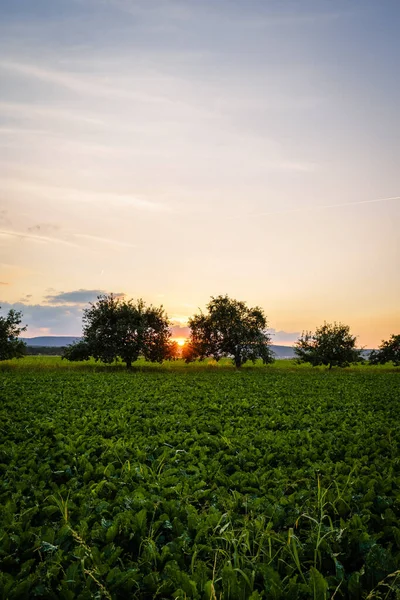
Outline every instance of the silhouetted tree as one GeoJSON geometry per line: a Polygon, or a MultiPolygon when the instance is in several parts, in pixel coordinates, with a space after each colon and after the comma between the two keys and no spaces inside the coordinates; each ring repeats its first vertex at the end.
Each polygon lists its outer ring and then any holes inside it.
{"type": "Polygon", "coordinates": [[[400,366],[400,334],[395,335],[393,334],[388,341],[383,340],[378,350],[374,350],[370,353],[369,360],[370,364],[384,364],[388,362],[392,362],[396,366],[400,366]]]}
{"type": "Polygon", "coordinates": [[[267,319],[261,307],[248,308],[245,302],[239,301],[220,295],[211,299],[207,306],[207,314],[202,313],[195,315],[189,319],[188,323],[191,331],[190,338],[183,348],[183,356],[187,363],[197,358],[201,360],[207,357],[212,357],[217,361],[226,356],[233,357],[233,362],[238,369],[248,360],[254,363],[257,359],[261,358],[265,364],[273,362],[273,356],[270,346],[271,340],[267,330],[267,319]]]}
{"type": "Polygon", "coordinates": [[[325,322],[322,326],[316,329],[315,333],[305,331],[295,344],[294,349],[298,362],[309,362],[312,366],[327,365],[330,369],[334,366],[344,367],[356,362],[363,361],[361,354],[362,350],[356,348],[356,337],[351,335],[349,326],[339,323],[330,324],[325,322]]]}
{"type": "Polygon", "coordinates": [[[91,355],[91,351],[89,343],[87,341],[81,340],[67,346],[64,350],[62,355],[62,359],[66,359],[70,361],[86,361],[90,359],[91,355]]]}
{"type": "Polygon", "coordinates": [[[168,354],[165,359],[172,360],[176,360],[180,358],[181,358],[181,349],[176,340],[170,340],[168,348],[168,354]]]}
{"type": "Polygon", "coordinates": [[[182,348],[181,353],[182,359],[183,359],[188,363],[193,361],[197,358],[195,354],[193,346],[190,340],[188,340],[184,345],[182,348]]]}
{"type": "Polygon", "coordinates": [[[20,358],[24,356],[26,352],[26,344],[18,338],[22,332],[26,330],[26,326],[20,326],[22,321],[22,313],[13,309],[10,309],[6,317],[0,316],[0,361],[16,358],[20,358]]]}
{"type": "Polygon", "coordinates": [[[107,363],[113,362],[117,357],[121,358],[128,368],[141,356],[152,362],[161,362],[171,356],[169,321],[162,307],[147,306],[143,300],[139,299],[136,303],[131,300],[127,300],[111,295],[100,295],[97,301],[84,310],[83,323],[83,340],[66,349],[64,357],[69,360],[87,360],[90,356],[107,363]]]}

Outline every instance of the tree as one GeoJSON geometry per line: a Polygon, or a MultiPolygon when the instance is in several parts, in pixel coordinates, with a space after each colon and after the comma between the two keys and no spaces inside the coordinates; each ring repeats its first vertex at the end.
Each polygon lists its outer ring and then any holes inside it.
{"type": "Polygon", "coordinates": [[[220,295],[211,299],[207,306],[207,314],[200,313],[190,318],[188,322],[191,332],[189,340],[183,349],[183,356],[187,363],[197,358],[201,360],[207,357],[212,357],[217,361],[226,356],[233,357],[233,362],[238,369],[249,359],[254,363],[260,357],[265,364],[273,362],[273,356],[270,346],[271,340],[267,330],[267,319],[261,307],[248,308],[245,302],[239,301],[220,295]]]}
{"type": "Polygon", "coordinates": [[[22,313],[13,309],[10,309],[6,317],[0,317],[0,361],[15,358],[20,358],[24,356],[26,352],[26,344],[18,338],[22,332],[26,330],[26,326],[21,327],[22,313]]]}
{"type": "Polygon", "coordinates": [[[170,338],[169,321],[162,307],[146,306],[145,302],[140,299],[135,303],[131,300],[120,299],[112,294],[99,296],[97,302],[91,303],[90,307],[84,310],[83,323],[83,340],[67,348],[63,357],[69,360],[87,360],[90,356],[107,363],[113,362],[117,357],[121,358],[128,368],[141,356],[152,362],[161,362],[170,356],[170,338]]]}
{"type": "Polygon", "coordinates": [[[378,350],[374,350],[370,353],[369,360],[370,364],[384,364],[388,362],[393,362],[394,366],[400,366],[400,334],[395,335],[393,334],[388,341],[383,340],[378,350]]]}
{"type": "Polygon", "coordinates": [[[298,362],[309,362],[312,366],[327,365],[330,369],[334,366],[345,367],[352,363],[363,361],[361,354],[362,350],[356,348],[356,337],[351,335],[349,326],[339,323],[330,324],[325,322],[323,325],[316,329],[315,333],[305,331],[295,344],[294,349],[298,362]]]}
{"type": "Polygon", "coordinates": [[[171,339],[169,345],[168,350],[168,354],[166,357],[167,360],[177,360],[181,358],[182,352],[180,347],[176,341],[171,339]]]}
{"type": "Polygon", "coordinates": [[[70,361],[86,361],[90,359],[91,354],[91,350],[88,342],[83,340],[75,342],[67,346],[64,350],[62,355],[62,359],[66,359],[70,361]]]}

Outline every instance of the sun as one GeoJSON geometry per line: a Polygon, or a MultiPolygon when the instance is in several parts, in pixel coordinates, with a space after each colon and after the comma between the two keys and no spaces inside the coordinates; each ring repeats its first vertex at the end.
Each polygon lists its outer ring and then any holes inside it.
{"type": "Polygon", "coordinates": [[[185,339],[181,338],[180,338],[176,340],[178,345],[178,346],[182,347],[184,346],[186,342],[185,339]]]}

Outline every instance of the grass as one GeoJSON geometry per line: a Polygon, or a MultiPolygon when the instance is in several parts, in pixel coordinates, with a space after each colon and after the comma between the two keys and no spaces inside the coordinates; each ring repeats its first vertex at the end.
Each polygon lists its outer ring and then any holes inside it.
{"type": "MultiPolygon", "coordinates": [[[[58,356],[28,356],[22,359],[16,359],[0,362],[0,371],[10,370],[29,371],[40,369],[48,370],[55,369],[92,372],[125,371],[127,366],[118,360],[111,364],[97,362],[93,359],[83,362],[69,362],[58,356]]],[[[221,370],[236,371],[230,359],[222,359],[218,362],[212,359],[207,359],[201,362],[186,363],[182,360],[167,361],[161,364],[151,363],[141,359],[133,364],[132,371],[155,371],[159,372],[170,371],[187,371],[194,372],[214,370],[221,370]]],[[[254,364],[250,362],[243,365],[242,371],[260,369],[267,373],[271,370],[296,371],[300,370],[312,372],[327,371],[326,366],[312,367],[305,363],[299,364],[293,359],[280,359],[269,365],[264,365],[260,359],[254,364]]],[[[385,371],[400,372],[400,369],[395,367],[390,363],[382,365],[371,365],[358,363],[344,369],[334,368],[336,374],[362,370],[369,373],[385,371]]]]}
{"type": "Polygon", "coordinates": [[[399,598],[400,592],[400,491],[399,370],[389,367],[359,366],[342,370],[299,366],[290,361],[279,361],[267,367],[258,364],[236,371],[228,362],[184,365],[180,360],[162,366],[139,362],[129,373],[122,364],[68,363],[56,357],[32,357],[0,364],[0,598],[194,598],[199,600],[263,598],[324,599],[399,598]]]}

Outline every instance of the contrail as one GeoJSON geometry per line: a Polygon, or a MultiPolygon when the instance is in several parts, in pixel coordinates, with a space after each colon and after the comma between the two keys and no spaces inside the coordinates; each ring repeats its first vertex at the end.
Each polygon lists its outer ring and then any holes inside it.
{"type": "Polygon", "coordinates": [[[305,206],[300,208],[286,209],[281,210],[264,212],[260,213],[246,213],[234,218],[242,218],[245,216],[255,216],[259,217],[278,214],[282,214],[300,212],[306,211],[327,209],[331,208],[351,206],[355,206],[363,204],[372,203],[386,202],[396,200],[400,200],[400,196],[393,197],[381,198],[374,199],[364,200],[353,202],[338,203],[326,205],[313,205],[305,206]]]}

